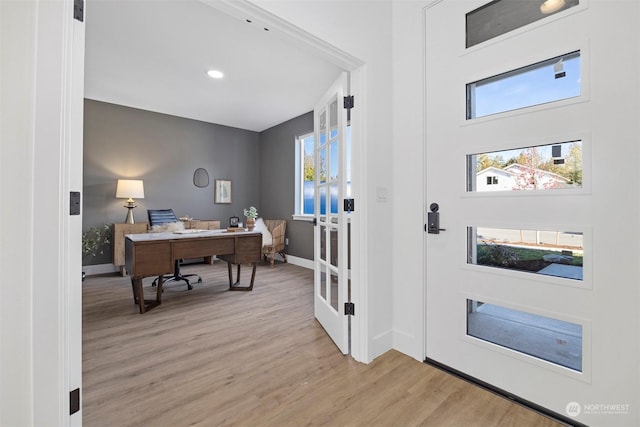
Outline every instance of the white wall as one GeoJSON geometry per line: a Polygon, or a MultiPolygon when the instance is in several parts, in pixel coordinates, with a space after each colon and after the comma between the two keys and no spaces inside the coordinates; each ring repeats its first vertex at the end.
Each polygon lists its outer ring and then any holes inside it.
{"type": "Polygon", "coordinates": [[[424,281],[423,276],[424,254],[424,220],[425,204],[437,201],[424,201],[424,139],[423,132],[425,111],[423,103],[424,89],[424,51],[422,23],[424,6],[430,2],[420,1],[393,0],[393,27],[393,172],[394,193],[393,216],[394,220],[393,239],[393,264],[394,348],[419,360],[424,360],[424,281]]]}
{"type": "Polygon", "coordinates": [[[364,108],[366,112],[366,127],[363,153],[365,158],[353,160],[366,168],[364,172],[366,197],[364,203],[359,202],[356,194],[356,209],[365,215],[366,228],[363,232],[366,242],[362,250],[366,251],[365,282],[368,311],[367,338],[367,355],[363,358],[369,361],[393,347],[393,289],[397,279],[392,275],[393,251],[393,213],[392,206],[394,202],[392,132],[392,104],[391,9],[391,1],[333,1],[311,0],[305,1],[251,0],[257,5],[366,63],[365,89],[367,98],[362,106],[362,100],[355,99],[356,108],[364,108]]]}
{"type": "Polygon", "coordinates": [[[31,335],[32,335],[33,259],[32,252],[33,166],[34,137],[32,123],[34,112],[34,89],[32,84],[35,74],[36,12],[36,2],[0,2],[0,34],[2,58],[0,73],[0,94],[0,115],[2,119],[0,151],[0,198],[2,205],[0,212],[0,299],[0,425],[31,425],[33,421],[33,386],[30,360],[33,354],[31,335]]]}

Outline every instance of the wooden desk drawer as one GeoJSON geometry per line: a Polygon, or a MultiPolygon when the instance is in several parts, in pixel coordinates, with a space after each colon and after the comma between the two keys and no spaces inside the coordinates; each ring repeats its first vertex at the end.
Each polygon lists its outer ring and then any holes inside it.
{"type": "Polygon", "coordinates": [[[262,234],[246,236],[238,236],[236,239],[235,258],[235,262],[240,264],[245,263],[257,262],[260,261],[262,253],[262,234]]]}
{"type": "Polygon", "coordinates": [[[171,245],[167,242],[161,242],[139,243],[134,246],[131,241],[126,239],[126,267],[129,273],[133,277],[145,277],[172,273],[174,268],[173,261],[171,254],[171,245]]]}
{"type": "Polygon", "coordinates": [[[229,239],[203,238],[195,240],[174,241],[173,246],[174,258],[181,259],[196,258],[214,255],[232,254],[234,251],[234,239],[229,239]]]}

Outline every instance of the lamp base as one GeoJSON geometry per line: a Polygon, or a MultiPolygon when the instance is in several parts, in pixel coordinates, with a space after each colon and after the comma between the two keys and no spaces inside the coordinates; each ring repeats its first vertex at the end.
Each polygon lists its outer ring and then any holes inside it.
{"type": "Polygon", "coordinates": [[[126,224],[133,224],[135,223],[134,219],[134,215],[133,210],[136,206],[125,206],[128,210],[125,221],[126,224]]]}

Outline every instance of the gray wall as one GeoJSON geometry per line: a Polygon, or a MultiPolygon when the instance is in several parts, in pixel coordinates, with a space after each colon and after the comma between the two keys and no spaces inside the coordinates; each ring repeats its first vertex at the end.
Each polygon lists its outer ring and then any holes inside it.
{"type": "MultiPolygon", "coordinates": [[[[178,216],[188,215],[195,218],[220,220],[224,228],[230,216],[242,216],[242,209],[252,205],[257,207],[261,218],[287,219],[288,254],[313,260],[313,229],[309,223],[291,220],[294,212],[295,136],[313,131],[313,113],[308,113],[260,133],[208,123],[85,99],[84,115],[83,230],[109,223],[123,223],[127,210],[123,207],[125,200],[115,198],[116,183],[119,178],[143,179],[146,198],[135,201],[138,207],[134,210],[136,222],[147,222],[146,209],[172,208],[178,216]],[[232,183],[232,204],[214,204],[214,179],[230,179],[232,183]],[[200,167],[208,171],[211,183],[205,188],[198,188],[193,183],[193,172],[200,167]]],[[[104,254],[83,259],[83,265],[101,264],[113,262],[111,248],[106,248],[104,254]]]]}
{"type": "MultiPolygon", "coordinates": [[[[134,211],[137,222],[147,222],[146,209],[172,208],[178,216],[188,215],[195,218],[220,220],[223,227],[227,225],[229,216],[242,216],[243,208],[253,205],[260,209],[260,156],[259,134],[255,132],[115,105],[86,99],[84,112],[83,226],[83,230],[107,223],[124,222],[126,211],[123,199],[115,199],[116,181],[120,178],[142,179],[144,183],[145,199],[136,200],[138,206],[134,211]],[[232,183],[232,204],[214,204],[214,179],[230,179],[232,183]],[[211,178],[207,188],[198,188],[193,183],[193,175],[196,168],[205,168],[211,178]]],[[[111,249],[106,254],[83,259],[83,265],[107,263],[112,261],[111,249]]]]}
{"type": "Polygon", "coordinates": [[[292,220],[295,207],[295,138],[299,136],[313,131],[313,112],[309,112],[260,133],[260,161],[261,165],[260,180],[261,209],[260,213],[264,218],[287,219],[287,235],[289,239],[287,253],[305,259],[313,259],[313,225],[309,222],[292,220]]]}

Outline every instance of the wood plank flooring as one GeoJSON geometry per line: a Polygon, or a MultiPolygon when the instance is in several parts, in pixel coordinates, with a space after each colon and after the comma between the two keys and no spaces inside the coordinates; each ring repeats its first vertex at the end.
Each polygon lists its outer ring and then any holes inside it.
{"type": "MultiPolygon", "coordinates": [[[[366,366],[340,353],[313,317],[312,271],[289,264],[259,265],[254,290],[250,292],[228,292],[226,264],[217,261],[212,265],[196,264],[183,267],[183,273],[199,273],[205,281],[187,292],[185,284],[169,283],[164,292],[162,305],[140,316],[133,302],[129,278],[115,275],[88,277],[83,286],[83,425],[91,426],[316,426],[558,426],[555,422],[509,401],[395,351],[388,352],[366,366]]],[[[145,279],[145,291],[152,295],[151,279],[145,279]]],[[[243,268],[245,281],[250,269],[243,268]]]]}

